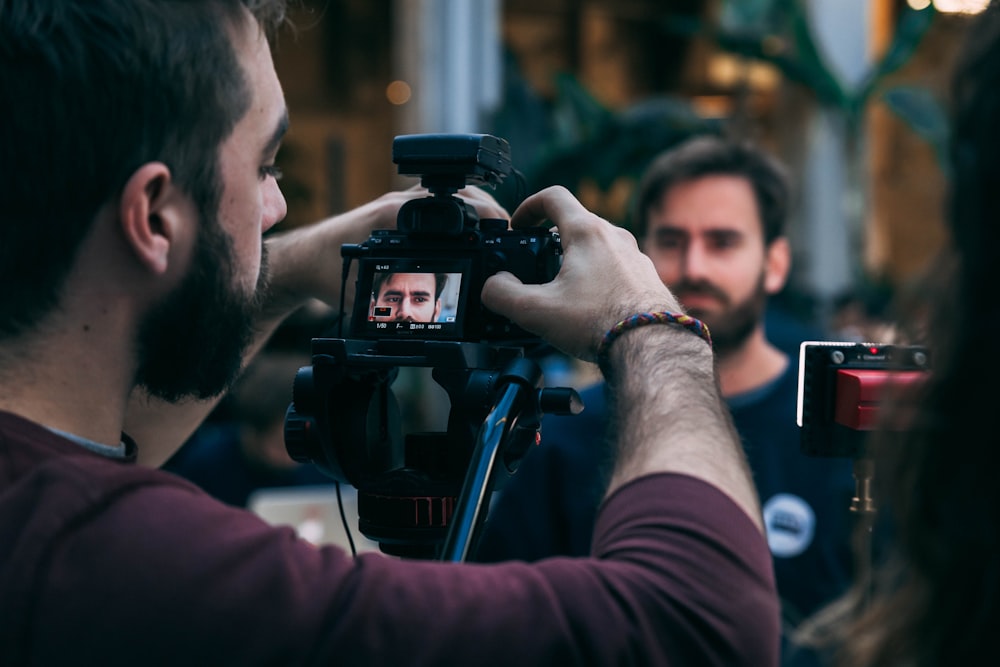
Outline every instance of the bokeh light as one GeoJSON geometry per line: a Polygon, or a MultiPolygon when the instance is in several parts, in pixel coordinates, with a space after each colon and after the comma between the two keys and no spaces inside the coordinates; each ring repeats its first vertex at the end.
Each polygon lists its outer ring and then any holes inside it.
{"type": "Polygon", "coordinates": [[[402,105],[406,103],[410,100],[412,93],[411,87],[407,82],[400,80],[396,80],[387,85],[386,92],[386,96],[389,102],[394,105],[402,105]]]}

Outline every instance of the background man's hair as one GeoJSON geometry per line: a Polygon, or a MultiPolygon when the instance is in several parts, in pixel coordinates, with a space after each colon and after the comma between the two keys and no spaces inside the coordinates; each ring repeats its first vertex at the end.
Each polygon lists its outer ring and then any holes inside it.
{"type": "Polygon", "coordinates": [[[790,183],[787,170],[778,159],[749,143],[726,139],[711,135],[700,135],[685,141],[661,154],[650,163],[638,185],[631,212],[632,224],[636,237],[642,239],[648,231],[648,217],[651,208],[657,205],[665,193],[676,185],[708,176],[726,175],[745,178],[752,187],[763,227],[765,242],[769,243],[783,235],[788,212],[790,183]]]}

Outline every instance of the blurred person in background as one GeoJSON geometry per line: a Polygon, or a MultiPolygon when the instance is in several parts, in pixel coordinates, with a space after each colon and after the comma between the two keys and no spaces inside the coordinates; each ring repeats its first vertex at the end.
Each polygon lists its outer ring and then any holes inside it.
{"type": "MultiPolygon", "coordinates": [[[[790,250],[785,231],[790,188],[785,168],[773,156],[747,143],[700,135],[665,152],[648,167],[637,188],[633,216],[640,245],[663,281],[677,296],[687,312],[705,322],[711,331],[721,389],[748,457],[763,508],[787,634],[804,618],[845,590],[852,576],[850,507],[855,485],[849,460],[809,458],[800,451],[800,433],[796,421],[798,362],[769,341],[763,320],[769,296],[783,290],[790,267],[790,250]]],[[[476,558],[487,562],[515,559],[532,561],[555,555],[583,555],[590,547],[594,517],[611,454],[606,444],[616,427],[607,414],[606,386],[601,382],[582,391],[584,413],[573,417],[545,416],[540,445],[529,454],[495,500],[476,558]]],[[[804,662],[805,655],[787,658],[804,662]]]]}

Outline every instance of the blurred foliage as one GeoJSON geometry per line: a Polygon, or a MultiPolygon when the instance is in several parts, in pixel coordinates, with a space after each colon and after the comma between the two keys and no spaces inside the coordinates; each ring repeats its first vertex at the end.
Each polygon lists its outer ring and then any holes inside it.
{"type": "Polygon", "coordinates": [[[942,169],[947,169],[948,122],[942,102],[925,86],[897,82],[900,77],[893,77],[912,59],[938,14],[932,5],[918,11],[905,4],[900,10],[890,43],[878,59],[873,61],[856,84],[850,85],[840,79],[824,58],[810,22],[809,9],[804,0],[760,0],[750,3],[756,11],[751,17],[746,14],[750,8],[744,0],[726,0],[719,26],[706,27],[714,32],[714,39],[720,48],[743,57],[771,64],[789,81],[810,91],[817,104],[843,121],[844,174],[846,191],[841,212],[842,229],[846,237],[852,264],[850,278],[852,289],[860,292],[871,291],[884,277],[870,275],[864,264],[865,227],[868,214],[867,193],[866,133],[865,128],[866,112],[871,102],[882,102],[919,137],[929,143],[942,169]]]}
{"type": "MultiPolygon", "coordinates": [[[[810,24],[808,9],[802,0],[728,0],[724,3],[722,18],[717,26],[697,26],[697,30],[708,30],[721,49],[749,58],[772,64],[789,80],[810,90],[819,104],[843,113],[847,121],[849,133],[859,132],[865,108],[887,78],[905,65],[914,54],[938,13],[932,5],[920,11],[904,6],[899,16],[891,43],[879,59],[872,64],[859,83],[852,87],[840,81],[823,57],[810,24]]],[[[926,128],[930,117],[942,117],[941,104],[929,94],[912,94],[915,89],[911,87],[899,95],[890,95],[897,104],[889,106],[914,128],[926,128]]],[[[919,131],[919,135],[931,141],[941,141],[944,137],[919,131]]],[[[941,146],[935,143],[935,149],[940,153],[941,146]]]]}
{"type": "MultiPolygon", "coordinates": [[[[573,74],[558,74],[554,100],[543,100],[532,94],[518,72],[517,63],[510,59],[506,65],[507,87],[504,107],[495,117],[492,131],[511,140],[515,165],[524,173],[524,188],[530,192],[558,183],[578,193],[589,187],[606,193],[622,182],[634,182],[654,156],[696,133],[723,133],[726,121],[701,117],[687,99],[669,95],[653,96],[623,110],[609,109],[592,96],[573,74]]],[[[922,10],[902,9],[890,46],[853,88],[842,82],[824,59],[813,32],[804,0],[724,0],[718,18],[714,22],[665,9],[655,20],[665,38],[707,38],[724,52],[774,65],[786,80],[810,90],[818,104],[839,114],[845,119],[849,155],[857,155],[865,109],[872,99],[881,99],[943,158],[947,149],[947,125],[941,103],[927,90],[911,85],[886,86],[884,81],[908,62],[937,14],[932,7],[922,10]]],[[[626,219],[606,215],[610,211],[597,211],[626,226],[626,219]]],[[[859,221],[848,221],[848,227],[858,227],[859,221]]],[[[857,171],[856,164],[847,169],[857,171]]]]}
{"type": "Polygon", "coordinates": [[[942,168],[946,168],[948,164],[949,123],[947,115],[941,102],[926,88],[908,85],[899,85],[886,88],[881,94],[881,99],[894,114],[906,122],[909,127],[920,137],[931,145],[942,168]]]}
{"type": "MultiPolygon", "coordinates": [[[[523,91],[513,96],[505,96],[506,104],[494,120],[493,132],[511,141],[514,164],[523,172],[525,189],[530,193],[551,185],[563,185],[577,194],[591,186],[602,192],[608,192],[618,183],[635,181],[649,162],[658,154],[694,134],[721,132],[720,121],[699,116],[686,98],[665,95],[647,98],[621,111],[607,108],[591,95],[575,76],[563,73],[557,76],[555,98],[550,102],[528,96],[523,91]]],[[[620,207],[596,211],[619,224],[627,224],[620,207]]],[[[511,202],[498,193],[498,199],[510,208],[511,202]]]]}
{"type": "Polygon", "coordinates": [[[542,187],[572,180],[583,172],[604,191],[621,177],[638,177],[645,163],[662,150],[695,133],[719,131],[719,122],[698,116],[687,100],[668,96],[650,97],[620,112],[615,112],[602,106],[572,76],[562,75],[557,82],[558,100],[554,113],[556,122],[553,140],[543,148],[538,161],[529,175],[532,181],[542,187]]]}

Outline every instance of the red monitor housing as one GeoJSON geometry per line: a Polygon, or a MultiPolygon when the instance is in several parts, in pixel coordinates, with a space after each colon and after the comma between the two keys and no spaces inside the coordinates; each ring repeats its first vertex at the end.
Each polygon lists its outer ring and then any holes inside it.
{"type": "Polygon", "coordinates": [[[926,348],[919,346],[899,346],[869,343],[807,341],[800,345],[798,403],[797,418],[801,431],[801,451],[811,456],[860,458],[865,455],[866,434],[880,425],[880,410],[883,403],[895,390],[905,388],[921,380],[930,369],[930,355],[926,348]]]}

